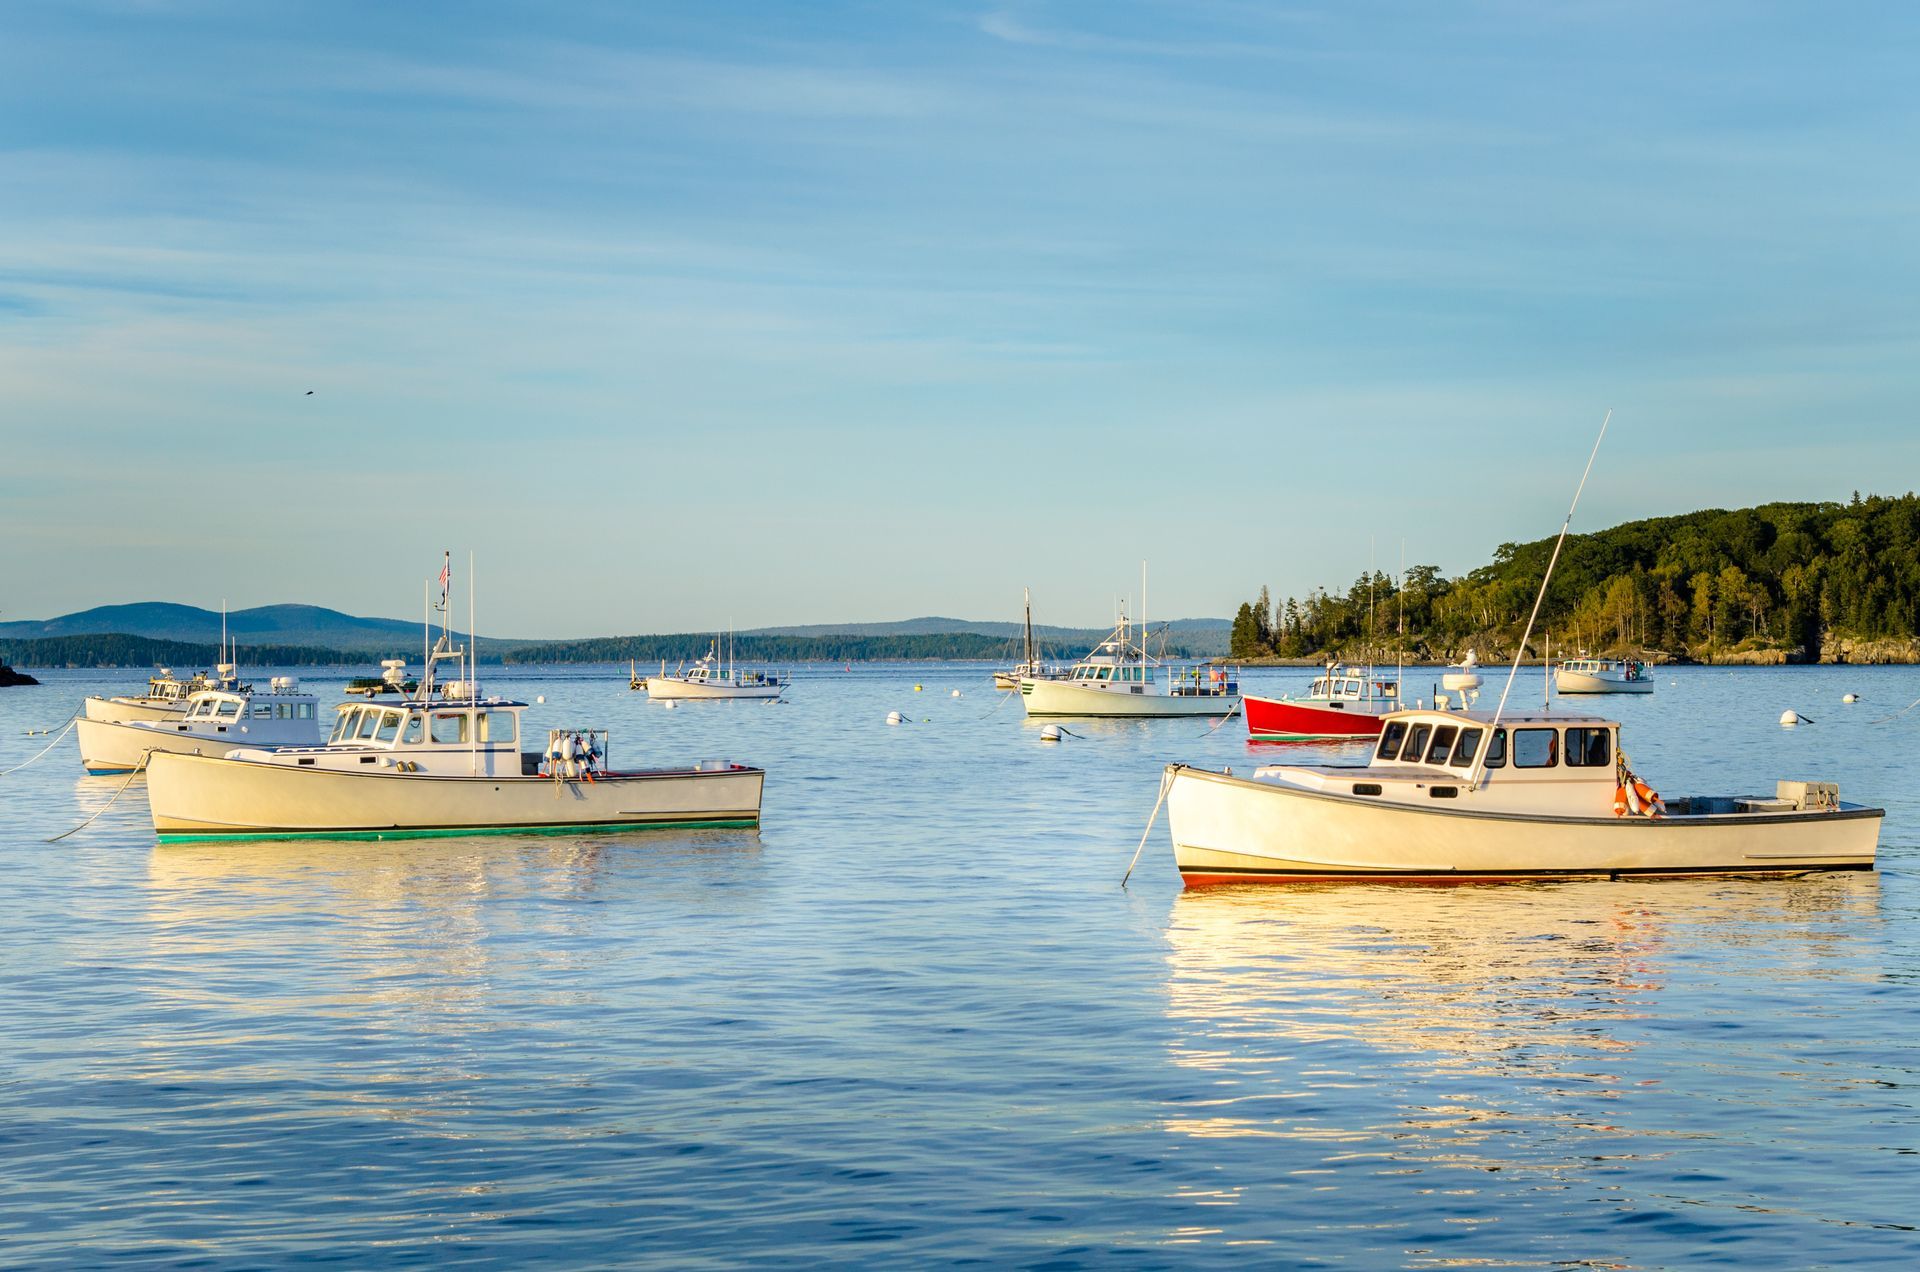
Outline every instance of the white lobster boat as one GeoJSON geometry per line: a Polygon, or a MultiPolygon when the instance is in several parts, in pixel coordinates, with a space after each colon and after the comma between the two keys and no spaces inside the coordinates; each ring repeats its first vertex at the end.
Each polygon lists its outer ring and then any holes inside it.
{"type": "Polygon", "coordinates": [[[190,695],[183,713],[167,718],[114,722],[84,718],[75,723],[82,765],[92,775],[132,772],[144,767],[149,753],[164,752],[219,756],[239,746],[266,747],[318,744],[321,740],[316,697],[299,691],[294,677],[274,677],[267,692],[256,692],[249,687],[201,690],[190,695]]]}
{"type": "Polygon", "coordinates": [[[325,745],[271,749],[238,748],[219,756],[155,753],[148,761],[148,795],[155,830],[162,842],[233,838],[326,838],[379,839],[502,833],[567,833],[692,826],[754,826],[759,822],[764,771],[719,760],[675,768],[616,770],[609,765],[606,732],[598,729],[553,729],[542,752],[521,750],[521,702],[482,696],[467,673],[465,649],[454,649],[445,632],[427,658],[421,693],[400,703],[343,704],[325,745]],[[460,659],[462,676],[435,694],[435,664],[460,659]]]}
{"type": "Polygon", "coordinates": [[[1643,664],[1637,660],[1581,658],[1563,660],[1555,669],[1554,678],[1555,691],[1561,694],[1652,693],[1656,683],[1643,664]]]}
{"type": "Polygon", "coordinates": [[[1772,796],[1705,796],[1664,803],[1626,770],[1615,721],[1592,716],[1507,716],[1441,709],[1392,712],[1367,765],[1259,766],[1249,778],[1172,764],[1166,771],[1165,797],[1178,871],[1187,885],[1340,880],[1443,882],[1590,877],[1718,875],[1777,876],[1873,867],[1884,810],[1839,802],[1837,786],[1815,782],[1779,782],[1772,796]]]}
{"type": "Polygon", "coordinates": [[[663,660],[660,675],[641,678],[630,667],[630,688],[643,689],[655,700],[779,699],[792,681],[789,674],[772,670],[738,669],[731,659],[722,668],[717,637],[708,653],[689,667],[682,667],[668,675],[663,660]]]}
{"type": "Polygon", "coordinates": [[[178,677],[169,669],[163,668],[149,679],[147,692],[143,695],[107,696],[90,695],[83,702],[83,719],[107,723],[177,720],[185,714],[190,696],[208,689],[234,689],[238,687],[237,669],[233,663],[220,663],[213,676],[198,672],[187,678],[178,677]]]}
{"type": "Polygon", "coordinates": [[[1112,632],[1062,679],[1042,679],[1028,674],[1018,683],[1027,715],[1091,718],[1133,718],[1225,716],[1241,701],[1237,673],[1223,668],[1165,663],[1149,654],[1143,633],[1140,639],[1124,614],[1112,632]]]}

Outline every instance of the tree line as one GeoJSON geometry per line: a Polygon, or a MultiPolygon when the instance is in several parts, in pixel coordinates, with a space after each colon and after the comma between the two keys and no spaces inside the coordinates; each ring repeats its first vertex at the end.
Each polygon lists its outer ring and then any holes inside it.
{"type": "MultiPolygon", "coordinates": [[[[1589,534],[1570,535],[1545,596],[1531,654],[1538,655],[1549,633],[1555,649],[1700,660],[1760,650],[1776,651],[1788,661],[1815,661],[1838,640],[1911,642],[1920,632],[1920,499],[1913,495],[1860,497],[1847,502],[1774,504],[1636,521],[1589,534]]],[[[1398,580],[1380,571],[1364,573],[1344,593],[1316,587],[1302,597],[1272,597],[1267,588],[1238,608],[1231,636],[1232,656],[1302,658],[1379,655],[1452,661],[1472,647],[1484,656],[1510,656],[1522,632],[1555,541],[1501,544],[1489,564],[1452,579],[1430,564],[1409,567],[1398,580]]]]}

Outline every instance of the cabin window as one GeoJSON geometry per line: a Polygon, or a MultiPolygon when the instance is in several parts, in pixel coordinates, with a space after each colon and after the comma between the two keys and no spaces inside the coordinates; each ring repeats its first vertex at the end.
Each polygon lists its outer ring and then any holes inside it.
{"type": "Polygon", "coordinates": [[[1475,728],[1463,730],[1454,749],[1450,764],[1455,767],[1466,767],[1472,764],[1485,730],[1475,728]]]}
{"type": "Polygon", "coordinates": [[[360,715],[354,737],[358,741],[371,741],[379,727],[381,713],[376,710],[363,710],[360,715]]]}
{"type": "Polygon", "coordinates": [[[1441,726],[1435,730],[1432,741],[1425,754],[1425,762],[1431,764],[1444,764],[1453,748],[1458,731],[1456,726],[1441,726]]]}
{"type": "Polygon", "coordinates": [[[1404,721],[1393,721],[1384,727],[1376,752],[1376,758],[1382,760],[1392,760],[1397,756],[1406,734],[1408,726],[1404,721]]]}
{"type": "Polygon", "coordinates": [[[1408,762],[1418,762],[1424,753],[1427,741],[1432,731],[1432,725],[1425,723],[1413,725],[1407,743],[1401,755],[1402,760],[1408,762]]]}
{"type": "Polygon", "coordinates": [[[1516,768],[1546,768],[1555,766],[1558,762],[1558,730],[1550,728],[1515,729],[1514,748],[1514,763],[1516,768]]]}
{"type": "Polygon", "coordinates": [[[252,716],[256,719],[269,719],[274,718],[274,704],[260,704],[252,707],[252,716]]]}
{"type": "Polygon", "coordinates": [[[409,715],[402,740],[405,744],[418,744],[423,742],[425,734],[424,718],[417,714],[409,715]]]}
{"type": "Polygon", "coordinates": [[[391,743],[397,738],[402,720],[402,714],[396,710],[382,713],[374,740],[383,743],[391,743]]]}
{"type": "Polygon", "coordinates": [[[482,714],[479,740],[483,742],[500,743],[512,743],[516,740],[515,715],[511,712],[495,712],[482,714]]]}
{"type": "Polygon", "coordinates": [[[1565,730],[1566,765],[1570,766],[1589,767],[1605,767],[1612,762],[1609,730],[1601,727],[1571,727],[1565,730]]]}
{"type": "Polygon", "coordinates": [[[228,719],[236,718],[239,714],[241,709],[241,704],[235,700],[228,699],[218,701],[215,708],[215,713],[218,717],[228,719]]]}
{"type": "Polygon", "coordinates": [[[1504,767],[1506,762],[1506,729],[1495,730],[1488,745],[1485,767],[1489,769],[1504,767]]]}
{"type": "Polygon", "coordinates": [[[300,719],[311,720],[315,718],[316,704],[312,703],[301,703],[296,705],[296,718],[300,719]]]}
{"type": "Polygon", "coordinates": [[[340,742],[351,736],[351,726],[354,713],[351,708],[340,708],[337,713],[336,722],[329,738],[330,743],[340,742]]]}
{"type": "Polygon", "coordinates": [[[432,717],[431,732],[432,740],[439,744],[455,744],[467,742],[466,714],[437,713],[432,717]]]}

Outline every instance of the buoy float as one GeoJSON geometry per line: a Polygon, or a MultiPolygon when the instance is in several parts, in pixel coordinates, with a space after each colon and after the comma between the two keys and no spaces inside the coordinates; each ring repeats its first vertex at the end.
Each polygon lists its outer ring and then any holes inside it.
{"type": "Polygon", "coordinates": [[[1801,722],[1801,718],[1796,711],[1789,710],[1782,713],[1779,720],[1780,725],[1784,727],[1792,727],[1801,722]]]}
{"type": "Polygon", "coordinates": [[[677,701],[671,699],[667,699],[662,704],[664,708],[670,710],[677,709],[677,701]]]}
{"type": "Polygon", "coordinates": [[[537,695],[535,701],[537,705],[544,705],[546,701],[544,695],[537,695]]]}
{"type": "Polygon", "coordinates": [[[1858,695],[1854,693],[1848,693],[1843,695],[1842,702],[1848,704],[1856,703],[1859,699],[1858,695]]]}
{"type": "Polygon", "coordinates": [[[923,690],[923,686],[917,682],[913,687],[914,692],[920,692],[923,690]]]}
{"type": "Polygon", "coordinates": [[[951,691],[951,697],[955,698],[959,698],[963,696],[962,691],[956,688],[951,691]]]}
{"type": "Polygon", "coordinates": [[[897,726],[906,722],[905,717],[899,711],[890,711],[886,718],[886,724],[890,726],[897,726]]]}
{"type": "Polygon", "coordinates": [[[1063,740],[1064,732],[1059,725],[1047,724],[1040,732],[1040,738],[1042,742],[1057,743],[1063,740]]]}
{"type": "Polygon", "coordinates": [[[1626,785],[1622,784],[1616,786],[1616,793],[1613,803],[1613,812],[1616,817],[1626,817],[1628,810],[1628,797],[1626,785]]]}

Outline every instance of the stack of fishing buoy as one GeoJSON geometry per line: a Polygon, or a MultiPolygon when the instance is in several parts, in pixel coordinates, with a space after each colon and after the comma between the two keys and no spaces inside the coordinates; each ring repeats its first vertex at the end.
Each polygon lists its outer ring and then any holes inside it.
{"type": "Polygon", "coordinates": [[[1653,819],[1665,816],[1665,805],[1658,793],[1632,773],[1626,764],[1625,755],[1621,754],[1617,762],[1617,782],[1613,813],[1617,817],[1635,816],[1653,819]]]}

